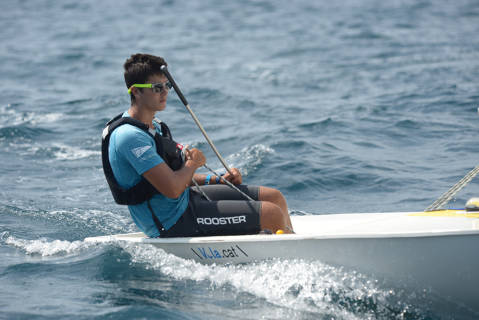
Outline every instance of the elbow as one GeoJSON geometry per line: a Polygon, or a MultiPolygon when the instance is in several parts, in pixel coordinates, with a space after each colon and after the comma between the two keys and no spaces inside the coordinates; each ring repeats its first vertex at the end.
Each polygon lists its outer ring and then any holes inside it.
{"type": "Polygon", "coordinates": [[[185,189],[178,191],[172,194],[172,198],[176,199],[178,198],[183,194],[184,190],[185,189]]]}
{"type": "Polygon", "coordinates": [[[183,186],[176,186],[172,188],[170,188],[164,192],[162,194],[168,198],[175,199],[176,199],[182,195],[185,190],[185,187],[183,186]]]}
{"type": "Polygon", "coordinates": [[[185,177],[182,175],[178,175],[178,172],[172,171],[166,164],[162,163],[154,167],[143,174],[144,178],[161,194],[168,198],[173,199],[180,197],[185,190],[187,185],[186,184],[185,177]]]}

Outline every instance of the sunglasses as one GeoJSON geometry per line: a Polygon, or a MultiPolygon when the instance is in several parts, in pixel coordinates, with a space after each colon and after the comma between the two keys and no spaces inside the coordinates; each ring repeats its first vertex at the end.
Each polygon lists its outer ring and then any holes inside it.
{"type": "Polygon", "coordinates": [[[140,84],[134,84],[128,89],[128,93],[131,94],[131,89],[132,87],[143,88],[150,88],[156,93],[160,93],[164,91],[165,90],[167,91],[173,87],[171,83],[168,81],[164,83],[160,83],[140,84]]]}

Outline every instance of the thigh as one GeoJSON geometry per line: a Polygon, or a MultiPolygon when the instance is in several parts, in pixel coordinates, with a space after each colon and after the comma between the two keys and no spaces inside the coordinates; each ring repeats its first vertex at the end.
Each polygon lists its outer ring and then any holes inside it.
{"type": "MultiPolygon", "coordinates": [[[[215,201],[224,200],[247,200],[243,195],[233,188],[227,185],[223,184],[219,184],[215,185],[207,185],[196,187],[191,188],[193,192],[200,192],[199,189],[205,193],[210,199],[215,201]]],[[[259,200],[259,187],[256,186],[241,185],[235,186],[254,200],[259,200]]]]}
{"type": "Polygon", "coordinates": [[[165,231],[161,232],[160,237],[164,238],[173,237],[189,237],[202,236],[201,229],[200,231],[196,223],[191,211],[190,206],[188,207],[181,217],[178,220],[171,228],[165,231]]]}
{"type": "Polygon", "coordinates": [[[230,200],[209,201],[202,199],[192,204],[191,208],[194,220],[200,231],[203,235],[230,235],[255,234],[260,231],[260,220],[261,202],[257,201],[230,200]]]}
{"type": "MultiPolygon", "coordinates": [[[[256,234],[261,230],[260,225],[261,201],[229,200],[216,200],[210,201],[206,200],[198,190],[190,188],[190,200],[186,210],[174,226],[162,233],[161,237],[193,237],[202,236],[225,235],[256,234]]],[[[233,190],[235,194],[231,194],[227,189],[221,188],[208,188],[208,196],[215,197],[228,195],[232,198],[242,197],[237,191],[233,190]]],[[[248,191],[248,189],[243,187],[243,190],[248,191]]],[[[253,196],[255,194],[249,190],[253,196]]],[[[222,186],[230,189],[230,187],[222,186]]]]}
{"type": "Polygon", "coordinates": [[[261,202],[257,201],[231,200],[208,201],[196,190],[191,190],[189,204],[187,209],[173,227],[162,233],[161,237],[187,237],[202,236],[225,235],[256,234],[260,231],[260,220],[261,202]]]}

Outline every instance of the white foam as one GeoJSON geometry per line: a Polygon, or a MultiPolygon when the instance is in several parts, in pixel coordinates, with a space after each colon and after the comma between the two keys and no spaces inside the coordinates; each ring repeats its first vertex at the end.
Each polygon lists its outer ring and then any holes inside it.
{"type": "Polygon", "coordinates": [[[33,125],[41,123],[51,123],[56,122],[63,118],[64,115],[61,113],[43,113],[41,114],[29,113],[27,114],[31,114],[31,119],[27,120],[33,125]]]}
{"type": "MultiPolygon", "coordinates": [[[[249,170],[254,170],[261,164],[263,159],[275,153],[274,149],[265,145],[261,144],[257,144],[252,146],[241,149],[239,152],[226,156],[225,160],[229,167],[234,167],[240,169],[242,176],[247,176],[249,170]]],[[[224,173],[225,171],[224,166],[218,167],[212,167],[213,170],[218,173],[224,173]]],[[[195,148],[199,147],[199,142],[194,142],[187,144],[190,148],[195,148]]]]}
{"type": "Polygon", "coordinates": [[[388,314],[388,299],[394,296],[394,291],[380,288],[377,282],[356,272],[347,272],[342,269],[323,264],[319,262],[291,261],[268,261],[243,265],[204,265],[177,257],[151,246],[122,243],[121,245],[132,257],[132,262],[145,264],[147,268],[158,270],[164,274],[178,280],[209,281],[213,289],[217,287],[231,286],[240,292],[247,292],[278,306],[294,310],[333,315],[335,317],[351,319],[375,318],[373,311],[361,305],[372,301],[377,308],[374,312],[388,314]],[[355,303],[360,306],[355,307],[355,303]]]}
{"type": "Polygon", "coordinates": [[[57,159],[64,160],[76,160],[84,158],[87,158],[91,156],[100,156],[102,152],[95,150],[87,150],[76,147],[70,146],[63,144],[54,144],[55,149],[59,149],[55,151],[54,150],[54,155],[57,159]]]}
{"type": "Polygon", "coordinates": [[[97,157],[101,156],[101,151],[97,150],[88,150],[77,147],[67,145],[58,143],[55,143],[48,146],[42,146],[37,143],[33,144],[29,143],[11,143],[9,146],[20,154],[26,156],[44,152],[48,153],[52,153],[55,159],[64,160],[77,160],[86,158],[94,156],[97,157]]]}
{"type": "Polygon", "coordinates": [[[245,64],[245,68],[248,72],[248,76],[252,79],[271,82],[280,80],[280,76],[277,72],[277,67],[268,65],[266,63],[256,64],[258,63],[250,64],[245,64]]]}
{"type": "Polygon", "coordinates": [[[243,176],[247,176],[249,170],[253,170],[257,168],[261,164],[263,159],[275,153],[274,149],[271,148],[262,144],[259,144],[244,148],[238,152],[228,156],[226,161],[231,164],[232,167],[240,168],[243,176]]]}
{"type": "Polygon", "coordinates": [[[23,112],[16,110],[9,104],[9,105],[0,106],[0,127],[9,126],[15,126],[28,123],[34,125],[41,123],[51,123],[56,122],[61,119],[64,115],[61,113],[42,113],[38,114],[34,112],[23,112]]]}
{"type": "Polygon", "coordinates": [[[92,244],[81,241],[74,241],[72,242],[64,240],[53,240],[51,241],[44,238],[39,239],[35,240],[29,240],[19,239],[12,236],[8,236],[4,239],[5,244],[14,246],[23,250],[28,254],[33,255],[40,255],[43,257],[49,256],[66,255],[77,253],[87,248],[92,246],[92,244]]]}

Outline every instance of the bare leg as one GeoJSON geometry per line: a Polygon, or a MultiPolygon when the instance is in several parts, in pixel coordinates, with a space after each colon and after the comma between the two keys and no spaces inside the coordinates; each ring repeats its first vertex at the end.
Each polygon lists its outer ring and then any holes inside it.
{"type": "Polygon", "coordinates": [[[267,229],[271,230],[274,233],[280,229],[285,231],[285,233],[290,233],[287,229],[287,222],[283,213],[281,209],[276,205],[271,202],[265,202],[261,202],[261,207],[260,226],[262,230],[267,229]]]}
{"type": "Polygon", "coordinates": [[[286,200],[282,194],[279,190],[267,187],[261,186],[259,190],[259,201],[269,202],[277,206],[282,213],[287,227],[285,231],[289,231],[288,233],[293,231],[292,225],[288,211],[286,200]]]}

